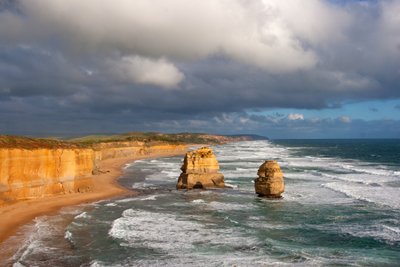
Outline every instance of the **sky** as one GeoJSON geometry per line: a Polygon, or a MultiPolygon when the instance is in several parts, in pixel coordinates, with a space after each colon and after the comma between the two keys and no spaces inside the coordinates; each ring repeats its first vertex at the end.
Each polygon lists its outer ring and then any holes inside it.
{"type": "Polygon", "coordinates": [[[400,138],[400,0],[179,0],[0,0],[0,134],[43,136],[67,136],[97,133],[116,133],[135,131],[187,132],[203,132],[219,134],[258,134],[275,138],[400,138]]]}

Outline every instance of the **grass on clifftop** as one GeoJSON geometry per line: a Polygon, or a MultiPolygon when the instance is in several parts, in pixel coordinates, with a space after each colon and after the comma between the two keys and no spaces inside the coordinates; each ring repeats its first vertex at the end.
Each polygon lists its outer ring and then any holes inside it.
{"type": "Polygon", "coordinates": [[[16,136],[0,135],[0,148],[15,148],[28,149],[51,148],[78,148],[83,146],[77,143],[68,142],[52,139],[32,138],[16,136]]]}
{"type": "Polygon", "coordinates": [[[133,132],[129,133],[113,135],[91,135],[82,137],[69,140],[76,143],[93,144],[107,142],[125,142],[130,141],[147,142],[145,143],[154,142],[179,143],[186,143],[203,144],[207,143],[216,144],[221,143],[225,141],[226,137],[214,135],[210,135],[197,133],[189,133],[167,134],[152,132],[133,132]]]}
{"type": "Polygon", "coordinates": [[[168,134],[149,132],[150,133],[135,132],[113,135],[91,135],[63,141],[57,139],[43,138],[33,138],[16,136],[0,135],[0,148],[18,148],[27,149],[50,148],[89,148],[100,143],[125,142],[134,142],[132,141],[143,142],[148,144],[159,143],[170,143],[177,144],[181,143],[186,144],[220,144],[234,139],[232,138],[224,136],[193,133],[168,134]]]}

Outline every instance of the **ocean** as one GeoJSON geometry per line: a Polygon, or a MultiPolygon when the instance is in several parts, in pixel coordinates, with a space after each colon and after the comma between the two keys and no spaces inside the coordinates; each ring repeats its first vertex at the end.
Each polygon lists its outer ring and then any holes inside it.
{"type": "Polygon", "coordinates": [[[121,184],[140,192],[139,196],[110,200],[63,209],[56,215],[39,217],[32,223],[25,226],[4,244],[3,249],[18,241],[24,243],[12,259],[14,266],[166,266],[400,266],[400,140],[276,140],[233,143],[212,147],[219,161],[221,170],[232,189],[177,191],[175,188],[183,157],[140,160],[126,166],[124,175],[119,180],[121,184]],[[276,159],[284,172],[286,189],[282,199],[266,199],[255,196],[253,180],[257,177],[257,168],[267,159],[276,159]]]}

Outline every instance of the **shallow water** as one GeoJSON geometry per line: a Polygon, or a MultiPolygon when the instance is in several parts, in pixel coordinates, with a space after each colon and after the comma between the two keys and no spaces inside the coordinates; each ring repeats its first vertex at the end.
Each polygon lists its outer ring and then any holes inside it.
{"type": "MultiPolygon", "coordinates": [[[[137,161],[127,166],[125,174],[119,182],[142,192],[141,196],[100,202],[71,209],[65,209],[57,215],[38,218],[35,222],[24,227],[19,234],[19,238],[26,238],[25,244],[13,258],[14,266],[399,266],[400,259],[400,167],[395,160],[381,160],[386,157],[395,158],[400,150],[376,151],[372,143],[370,153],[380,160],[373,161],[373,157],[365,158],[361,155],[350,158],[342,156],[350,144],[309,142],[297,143],[257,141],[237,143],[214,147],[227,183],[231,184],[235,189],[212,190],[176,191],[175,184],[180,173],[181,157],[137,161]],[[275,200],[262,199],[255,196],[253,183],[258,167],[266,159],[277,159],[285,173],[286,191],[283,199],[275,200]],[[326,147],[336,147],[336,154],[326,147]]],[[[369,150],[363,146],[362,153],[369,150]]]]}

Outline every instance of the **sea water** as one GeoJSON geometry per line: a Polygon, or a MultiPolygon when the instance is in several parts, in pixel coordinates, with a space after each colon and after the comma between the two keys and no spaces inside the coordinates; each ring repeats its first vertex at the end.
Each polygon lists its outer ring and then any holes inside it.
{"type": "Polygon", "coordinates": [[[400,266],[400,140],[294,140],[290,141],[259,141],[234,143],[213,147],[226,181],[233,189],[177,191],[175,187],[182,162],[182,157],[140,160],[126,166],[124,175],[119,180],[121,184],[140,192],[140,196],[98,202],[93,204],[64,209],[57,215],[37,218],[32,224],[26,226],[14,237],[6,242],[13,242],[13,238],[24,238],[24,244],[12,258],[14,266],[244,266],[400,266]],[[278,161],[284,173],[286,189],[282,199],[266,199],[257,197],[254,192],[254,182],[258,167],[267,159],[274,159],[278,161]]]}

